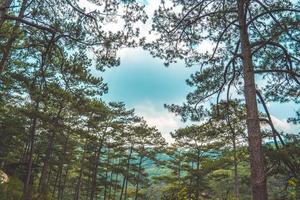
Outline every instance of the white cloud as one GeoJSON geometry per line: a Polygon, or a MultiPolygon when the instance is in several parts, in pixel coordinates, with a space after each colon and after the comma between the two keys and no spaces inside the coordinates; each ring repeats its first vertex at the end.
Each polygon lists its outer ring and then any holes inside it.
{"type": "MultiPolygon", "coordinates": [[[[162,134],[168,143],[170,143],[174,142],[174,138],[173,140],[170,134],[170,132],[171,132],[179,128],[186,127],[188,124],[181,121],[179,116],[174,115],[174,114],[169,112],[165,109],[150,102],[145,102],[135,106],[136,112],[139,116],[143,116],[144,118],[150,126],[155,126],[162,134]]],[[[273,122],[276,129],[281,132],[293,134],[298,133],[300,129],[300,125],[295,125],[291,123],[288,123],[286,119],[280,119],[274,116],[271,116],[273,122]]]]}
{"type": "Polygon", "coordinates": [[[91,1],[85,0],[79,0],[79,1],[78,3],[81,8],[85,8],[87,12],[90,12],[95,10],[96,7],[97,9],[97,6],[93,3],[89,2],[91,1]]]}
{"type": "Polygon", "coordinates": [[[162,134],[168,143],[170,143],[174,142],[174,141],[169,133],[181,127],[185,127],[185,124],[181,121],[179,116],[175,116],[174,114],[167,111],[167,110],[153,104],[153,103],[149,102],[145,102],[141,104],[140,104],[135,107],[136,112],[139,116],[143,116],[144,118],[150,126],[155,126],[162,134]]]}
{"type": "Polygon", "coordinates": [[[125,49],[121,49],[118,53],[118,55],[121,59],[121,62],[126,61],[127,63],[134,64],[139,64],[146,61],[152,64],[152,66],[155,62],[155,64],[159,63],[161,66],[163,63],[162,61],[157,59],[153,59],[151,55],[147,52],[141,48],[123,48],[125,49]]]}
{"type": "Polygon", "coordinates": [[[298,133],[300,129],[300,125],[297,125],[290,123],[287,122],[287,119],[280,119],[274,116],[271,116],[271,118],[275,127],[278,131],[283,131],[284,133],[288,133],[293,134],[298,133]]]}

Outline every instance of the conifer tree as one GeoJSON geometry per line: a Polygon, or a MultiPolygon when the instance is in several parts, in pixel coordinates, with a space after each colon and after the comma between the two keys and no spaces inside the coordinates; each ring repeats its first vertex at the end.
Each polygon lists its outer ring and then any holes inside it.
{"type": "Polygon", "coordinates": [[[168,5],[164,0],[156,12],[153,21],[153,30],[159,33],[160,37],[151,44],[146,45],[153,55],[165,59],[167,64],[174,62],[176,58],[185,59],[187,66],[196,64],[200,66],[199,71],[194,74],[188,82],[189,85],[193,86],[197,89],[187,96],[187,103],[182,106],[169,106],[170,110],[179,113],[185,118],[190,117],[194,120],[201,118],[202,103],[210,97],[216,97],[218,104],[222,93],[226,89],[228,98],[234,85],[238,93],[244,93],[247,110],[247,125],[249,141],[251,170],[252,195],[254,200],[267,199],[266,174],[265,175],[264,158],[262,148],[262,140],[256,94],[263,87],[258,87],[255,75],[260,75],[267,83],[267,76],[281,80],[275,83],[270,83],[266,86],[272,94],[276,90],[270,90],[275,85],[285,91],[292,91],[284,89],[283,84],[277,84],[282,81],[292,85],[287,88],[293,88],[297,85],[299,80],[298,56],[297,50],[299,46],[298,29],[299,6],[297,2],[287,1],[244,0],[234,1],[208,1],[204,0],[194,1],[174,1],[168,5]],[[205,52],[201,51],[203,41],[210,42],[214,47],[212,51],[205,52]],[[288,50],[289,46],[293,50],[288,50]]]}

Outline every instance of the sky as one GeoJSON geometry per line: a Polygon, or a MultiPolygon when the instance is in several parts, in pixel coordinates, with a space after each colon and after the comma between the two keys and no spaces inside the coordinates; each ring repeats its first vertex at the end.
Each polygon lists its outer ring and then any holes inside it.
{"type": "Polygon", "coordinates": [[[181,104],[185,99],[186,94],[192,90],[185,84],[185,80],[196,70],[196,67],[190,68],[186,68],[182,62],[165,67],[160,59],[154,59],[148,52],[141,49],[125,49],[121,51],[121,66],[107,70],[103,75],[104,81],[108,83],[109,92],[102,97],[106,101],[120,101],[125,102],[128,108],[134,108],[138,116],[143,116],[149,125],[157,127],[164,135],[169,140],[171,140],[168,132],[184,126],[180,119],[180,117],[168,112],[163,105],[172,103],[181,104]]]}
{"type": "MultiPolygon", "coordinates": [[[[188,125],[182,122],[180,117],[169,112],[164,108],[163,104],[182,104],[185,100],[186,94],[194,89],[186,85],[185,81],[191,74],[197,70],[197,66],[190,68],[185,67],[184,63],[182,62],[165,67],[162,61],[156,58],[154,58],[146,51],[136,48],[138,49],[125,49],[120,52],[121,65],[115,68],[109,69],[101,75],[107,83],[109,88],[108,93],[103,96],[103,98],[106,102],[113,101],[124,101],[128,108],[134,108],[138,116],[143,116],[150,126],[156,126],[160,130],[167,141],[172,142],[169,132],[188,125]]],[[[287,123],[287,118],[293,116],[298,107],[294,104],[290,103],[288,104],[268,103],[268,107],[273,119],[273,121],[278,130],[292,133],[300,130],[300,127],[292,124],[287,123]]],[[[262,110],[261,106],[258,107],[262,110]]]]}
{"type": "MultiPolygon", "coordinates": [[[[108,85],[109,91],[102,97],[106,102],[113,101],[121,101],[125,103],[128,109],[134,108],[138,116],[143,116],[150,126],[156,126],[162,133],[168,142],[172,142],[169,132],[177,129],[186,126],[181,120],[179,116],[176,116],[165,109],[163,105],[172,103],[179,104],[185,102],[185,96],[194,88],[189,88],[184,82],[191,74],[197,70],[197,66],[190,68],[185,67],[184,62],[179,62],[166,67],[163,65],[163,61],[157,58],[153,58],[150,53],[140,48],[127,48],[119,51],[119,55],[121,60],[121,65],[114,68],[108,69],[104,72],[92,72],[97,76],[102,76],[108,85]]],[[[293,116],[297,109],[297,105],[290,103],[286,104],[272,103],[268,103],[269,110],[272,116],[274,123],[278,130],[292,133],[296,131],[299,132],[300,127],[292,124],[287,123],[287,118],[293,116]]],[[[141,35],[150,39],[155,36],[148,34],[151,27],[151,16],[159,4],[160,0],[151,0],[146,3],[146,11],[150,17],[148,22],[141,27],[141,35]]],[[[212,48],[212,44],[204,43],[199,46],[204,51],[210,51],[212,48]]],[[[87,4],[86,0],[81,0],[81,5],[90,8],[95,8],[88,3],[87,4]]],[[[109,28],[113,30],[119,25],[113,23],[109,28]]]]}

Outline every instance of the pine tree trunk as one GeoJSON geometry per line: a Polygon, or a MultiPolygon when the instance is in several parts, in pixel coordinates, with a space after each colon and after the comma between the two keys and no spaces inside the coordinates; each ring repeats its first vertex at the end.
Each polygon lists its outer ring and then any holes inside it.
{"type": "MultiPolygon", "coordinates": [[[[113,180],[113,172],[111,172],[110,175],[110,182],[109,186],[108,199],[109,200],[111,199],[111,195],[113,180]]],[[[104,200],[105,200],[105,199],[104,198],[104,200]]]]}
{"type": "Polygon", "coordinates": [[[119,200],[122,200],[123,196],[124,188],[125,187],[126,175],[124,175],[122,185],[120,196],[119,200]]]}
{"type": "Polygon", "coordinates": [[[68,169],[67,168],[63,179],[63,180],[62,184],[59,184],[59,190],[60,188],[58,195],[58,200],[64,200],[64,193],[66,185],[66,183],[68,175],[68,169]]]}
{"type": "Polygon", "coordinates": [[[124,191],[125,189],[125,200],[126,200],[127,190],[127,184],[129,172],[130,162],[133,149],[133,146],[130,147],[130,151],[127,161],[126,172],[125,172],[126,174],[124,176],[122,186],[120,197],[120,199],[118,200],[122,200],[124,191]]]}
{"type": "Polygon", "coordinates": [[[22,157],[21,155],[19,162],[22,163],[26,162],[29,149],[30,144],[30,140],[28,137],[28,140],[27,140],[25,145],[24,146],[22,153],[22,157]]]}
{"type": "Polygon", "coordinates": [[[200,180],[199,171],[200,173],[200,153],[201,153],[200,149],[197,149],[197,169],[196,167],[197,171],[197,180],[196,185],[197,183],[196,192],[196,199],[199,200],[200,196],[199,192],[200,180]]]}
{"type": "MultiPolygon", "coordinates": [[[[113,198],[111,199],[115,200],[117,196],[117,191],[118,181],[119,173],[120,172],[116,171],[115,181],[114,188],[113,198]]],[[[116,167],[119,167],[120,165],[120,158],[118,158],[118,163],[116,167]]]]}
{"type": "Polygon", "coordinates": [[[81,159],[80,170],[78,179],[76,187],[75,195],[74,200],[79,200],[80,198],[81,185],[82,183],[83,168],[86,152],[87,145],[87,141],[85,141],[84,145],[83,154],[81,159]]]}
{"type": "Polygon", "coordinates": [[[235,199],[238,200],[240,199],[239,188],[239,183],[238,166],[237,152],[236,143],[236,138],[237,140],[235,129],[231,124],[230,120],[227,116],[227,123],[230,129],[231,137],[233,148],[233,156],[234,174],[234,187],[235,199]]]}
{"type": "Polygon", "coordinates": [[[100,165],[99,160],[102,148],[102,144],[100,144],[100,145],[97,152],[96,152],[94,160],[94,164],[95,164],[92,177],[91,189],[90,200],[93,200],[95,196],[97,188],[97,183],[98,171],[99,163],[100,165]]]}
{"type": "MultiPolygon", "coordinates": [[[[39,185],[39,192],[44,195],[45,195],[47,188],[47,179],[49,179],[51,170],[49,170],[50,164],[50,160],[53,150],[54,141],[56,134],[55,130],[52,130],[52,133],[49,139],[46,153],[42,170],[39,185]]],[[[62,104],[59,109],[55,119],[59,119],[63,108],[62,104]]],[[[55,127],[59,125],[57,120],[56,122],[55,120],[54,125],[55,127]]],[[[61,153],[64,155],[65,155],[65,151],[61,153]]],[[[64,151],[65,149],[66,143],[64,146],[64,151]]],[[[60,164],[61,165],[62,165],[61,161],[60,164]]]]}
{"type": "Polygon", "coordinates": [[[138,200],[138,196],[139,186],[139,177],[141,172],[141,168],[143,157],[142,155],[140,158],[138,170],[137,182],[135,192],[135,200],[138,200]]]}
{"type": "Polygon", "coordinates": [[[58,187],[59,191],[58,195],[58,199],[63,199],[63,194],[65,186],[65,184],[68,172],[68,168],[66,171],[66,176],[65,174],[64,179],[62,183],[62,177],[61,179],[63,172],[64,168],[65,158],[67,154],[67,150],[68,146],[69,137],[68,135],[65,139],[65,140],[63,148],[63,153],[61,155],[59,159],[59,182],[58,187]]]}
{"type": "MultiPolygon", "coordinates": [[[[192,188],[193,180],[193,178],[190,178],[189,183],[189,187],[192,188]]],[[[193,198],[190,196],[192,196],[192,192],[190,190],[188,193],[188,199],[189,199],[193,198]]],[[[194,169],[194,163],[192,160],[191,170],[193,171],[194,169]]]]}
{"type": "Polygon", "coordinates": [[[108,169],[110,162],[110,156],[109,158],[110,154],[109,156],[110,150],[108,147],[107,152],[107,159],[106,168],[105,177],[105,181],[104,196],[104,200],[106,200],[107,192],[107,184],[108,180],[107,182],[108,174],[108,169]]]}
{"type": "MultiPolygon", "coordinates": [[[[33,162],[34,144],[35,137],[37,125],[37,118],[35,115],[32,120],[32,122],[30,134],[30,145],[28,158],[27,163],[27,172],[26,179],[24,184],[22,200],[29,200],[30,196],[30,183],[32,182],[31,177],[32,179],[32,168],[33,162]]],[[[39,108],[39,102],[36,102],[35,108],[35,112],[37,112],[39,108]]]]}
{"type": "Polygon", "coordinates": [[[46,154],[44,159],[44,163],[43,166],[39,183],[39,192],[44,195],[46,193],[47,185],[46,183],[48,171],[49,169],[50,159],[52,152],[55,135],[55,132],[52,132],[51,136],[50,136],[48,145],[46,154]]]}
{"type": "MultiPolygon", "coordinates": [[[[178,185],[180,189],[181,186],[181,163],[182,165],[181,160],[179,160],[178,163],[178,176],[179,184],[178,185]]],[[[181,158],[181,154],[179,151],[179,155],[181,158]]]]}
{"type": "Polygon", "coordinates": [[[60,170],[59,171],[58,185],[58,189],[57,200],[60,200],[62,197],[62,193],[63,185],[62,187],[63,179],[63,170],[62,169],[60,170]]]}
{"type": "Polygon", "coordinates": [[[58,182],[59,174],[59,170],[56,174],[56,175],[53,188],[51,196],[52,200],[53,199],[55,198],[55,194],[58,182]]]}
{"type": "Polygon", "coordinates": [[[116,175],[115,184],[113,196],[113,200],[117,199],[116,198],[117,190],[118,181],[118,177],[119,173],[117,171],[116,175]]]}
{"type": "Polygon", "coordinates": [[[124,200],[128,199],[127,198],[127,194],[128,182],[128,178],[129,178],[127,174],[125,181],[125,185],[124,194],[124,200]]]}
{"type": "Polygon", "coordinates": [[[244,93],[246,102],[247,112],[247,124],[249,145],[250,155],[251,179],[252,191],[252,196],[253,200],[267,200],[268,198],[267,194],[266,179],[265,171],[264,166],[264,161],[262,147],[262,138],[260,130],[260,124],[258,115],[258,111],[256,97],[256,93],[254,72],[252,58],[251,46],[248,33],[248,29],[246,19],[246,5],[248,1],[244,0],[238,0],[238,17],[240,29],[240,41],[241,41],[244,75],[244,93]]]}
{"type": "Polygon", "coordinates": [[[298,178],[296,182],[296,189],[295,187],[296,191],[296,199],[299,200],[300,198],[300,179],[298,178]]]}
{"type": "Polygon", "coordinates": [[[234,184],[235,196],[236,200],[239,200],[240,199],[239,188],[239,182],[238,167],[237,155],[236,148],[236,140],[235,135],[233,139],[233,143],[234,159],[234,184]]]}

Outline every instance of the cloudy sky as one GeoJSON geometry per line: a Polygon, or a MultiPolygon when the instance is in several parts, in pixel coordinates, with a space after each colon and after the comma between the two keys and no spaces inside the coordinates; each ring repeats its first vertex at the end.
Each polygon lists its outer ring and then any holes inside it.
{"type": "Polygon", "coordinates": [[[104,73],[104,80],[108,83],[109,93],[103,97],[107,101],[124,101],[129,108],[135,108],[137,114],[144,117],[150,125],[155,126],[169,139],[168,132],[183,126],[183,124],[180,120],[180,117],[177,117],[167,111],[163,106],[164,103],[181,103],[185,101],[185,96],[191,89],[184,83],[190,74],[194,72],[196,67],[192,68],[186,68],[182,63],[165,67],[160,59],[153,59],[149,53],[140,49],[126,49],[121,52],[121,65],[117,68],[110,69],[104,73]]]}
{"type": "MultiPolygon", "coordinates": [[[[109,91],[103,98],[106,101],[124,101],[128,108],[135,108],[136,112],[139,116],[143,116],[149,125],[156,126],[163,134],[168,141],[172,141],[169,132],[186,125],[180,121],[180,117],[168,112],[163,106],[164,103],[174,103],[181,104],[185,99],[186,94],[193,89],[185,85],[185,81],[191,74],[197,70],[197,66],[190,68],[186,68],[182,62],[165,67],[162,61],[153,57],[146,51],[140,48],[133,49],[122,49],[119,53],[121,60],[121,65],[116,68],[108,69],[105,73],[95,72],[95,75],[104,77],[104,81],[108,83],[109,91]]],[[[280,131],[293,132],[299,130],[299,126],[286,123],[287,118],[294,115],[297,106],[293,104],[274,104],[268,104],[275,124],[280,131]]],[[[146,4],[146,10],[149,16],[149,21],[141,29],[141,34],[149,39],[156,36],[148,35],[151,27],[151,17],[155,9],[158,7],[160,0],[149,0],[146,4]]],[[[204,43],[199,47],[204,51],[210,51],[212,45],[208,43],[204,43]]],[[[81,0],[81,5],[93,10],[94,7],[87,3],[86,0],[81,0]]],[[[109,28],[115,29],[119,24],[112,24],[109,28]]]]}
{"type": "MultiPolygon", "coordinates": [[[[152,58],[149,53],[141,49],[125,49],[120,52],[121,58],[121,64],[119,67],[110,69],[103,74],[104,80],[108,83],[109,91],[104,97],[104,101],[121,101],[125,102],[128,108],[135,108],[137,114],[145,118],[149,125],[155,126],[163,133],[167,140],[171,141],[169,132],[181,127],[185,127],[185,124],[181,122],[180,117],[168,112],[163,106],[164,103],[170,104],[173,103],[181,104],[185,101],[185,97],[188,92],[193,90],[184,83],[190,74],[197,70],[197,67],[190,68],[186,68],[183,63],[180,63],[169,66],[168,68],[164,66],[161,60],[152,58]]],[[[298,106],[291,104],[287,104],[269,103],[268,106],[271,114],[272,114],[274,123],[280,131],[293,132],[299,130],[299,126],[286,123],[287,118],[293,116],[298,106]]]]}

